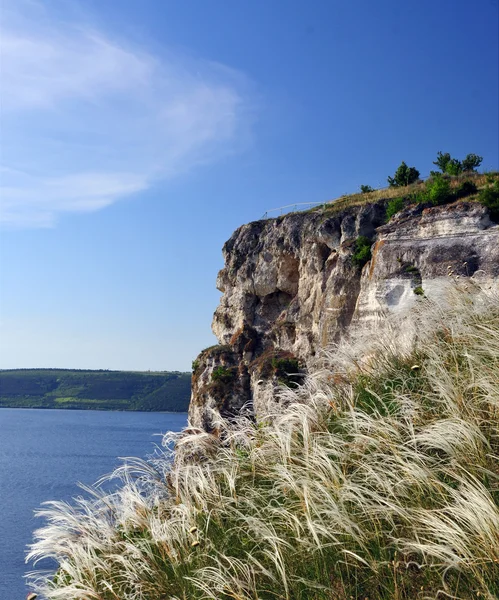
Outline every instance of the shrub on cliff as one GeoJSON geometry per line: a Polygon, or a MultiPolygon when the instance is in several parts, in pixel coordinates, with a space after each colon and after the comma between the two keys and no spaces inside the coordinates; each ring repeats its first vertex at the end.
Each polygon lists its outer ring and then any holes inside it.
{"type": "Polygon", "coordinates": [[[386,221],[390,220],[393,216],[404,208],[405,202],[403,198],[399,197],[400,198],[395,198],[389,201],[387,205],[386,212],[386,221]]]}
{"type": "Polygon", "coordinates": [[[365,236],[359,236],[355,241],[353,250],[352,259],[353,264],[360,268],[362,268],[371,258],[371,252],[372,240],[365,236]]]}
{"type": "Polygon", "coordinates": [[[454,193],[456,198],[460,198],[469,196],[477,193],[477,187],[474,182],[468,180],[463,182],[455,189],[454,193]]]}
{"type": "Polygon", "coordinates": [[[271,364],[275,375],[280,383],[288,387],[294,387],[302,382],[303,376],[300,372],[301,372],[298,360],[295,358],[280,358],[276,357],[272,359],[271,364]]]}
{"type": "Polygon", "coordinates": [[[492,185],[487,185],[484,189],[480,191],[478,198],[481,203],[488,208],[492,219],[499,222],[499,179],[496,179],[492,185]]]}
{"type": "Polygon", "coordinates": [[[414,167],[408,167],[405,162],[402,162],[395,173],[393,177],[388,176],[388,182],[390,187],[401,187],[409,185],[417,181],[420,174],[418,170],[414,167]]]}
{"type": "MultiPolygon", "coordinates": [[[[465,180],[453,189],[451,185],[451,180],[448,175],[444,175],[438,172],[433,172],[431,177],[415,191],[403,197],[402,196],[391,199],[387,204],[386,213],[386,221],[389,221],[395,214],[403,209],[406,204],[413,203],[420,203],[424,204],[429,203],[434,206],[441,205],[476,194],[478,190],[475,183],[469,180],[465,180]]],[[[482,196],[483,198],[490,196],[489,200],[485,201],[490,202],[492,197],[490,192],[485,192],[482,196]]]]}
{"type": "Polygon", "coordinates": [[[230,368],[222,366],[217,366],[213,371],[211,375],[212,381],[216,382],[225,383],[223,384],[229,383],[233,379],[235,375],[234,368],[230,368]]]}
{"type": "Polygon", "coordinates": [[[426,195],[429,202],[435,206],[443,204],[452,200],[453,200],[449,179],[442,176],[435,176],[428,183],[426,189],[426,195]]]}
{"type": "Polygon", "coordinates": [[[445,174],[447,174],[453,176],[457,176],[461,174],[463,170],[463,168],[462,164],[458,159],[452,158],[451,158],[447,164],[445,170],[445,174]]]}
{"type": "Polygon", "coordinates": [[[463,171],[468,172],[472,172],[476,170],[481,164],[484,158],[480,156],[472,153],[468,154],[462,162],[463,171]]]}
{"type": "Polygon", "coordinates": [[[446,169],[448,164],[451,160],[451,156],[450,153],[443,153],[439,150],[437,154],[437,159],[432,163],[435,165],[440,169],[442,173],[446,173],[446,169]]]}

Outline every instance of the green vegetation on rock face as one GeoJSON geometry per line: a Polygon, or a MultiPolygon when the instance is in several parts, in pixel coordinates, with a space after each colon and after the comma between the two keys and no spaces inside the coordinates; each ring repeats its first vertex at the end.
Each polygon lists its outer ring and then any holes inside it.
{"type": "Polygon", "coordinates": [[[388,220],[405,207],[405,203],[403,198],[399,197],[393,199],[388,202],[386,210],[386,219],[388,220]]]}
{"type": "Polygon", "coordinates": [[[226,384],[233,380],[235,373],[235,369],[230,367],[218,366],[213,371],[211,377],[212,381],[216,382],[220,382],[226,384]]]}
{"type": "Polygon", "coordinates": [[[451,199],[450,181],[442,176],[434,176],[427,184],[425,200],[436,206],[444,204],[451,199]]]}
{"type": "Polygon", "coordinates": [[[274,371],[274,374],[277,378],[280,384],[289,387],[293,387],[303,382],[303,376],[298,359],[291,357],[274,357],[271,361],[271,365],[274,371]]]}
{"type": "Polygon", "coordinates": [[[187,373],[173,372],[141,372],[50,369],[21,369],[19,370],[0,370],[0,407],[33,408],[56,408],[161,411],[187,411],[190,395],[191,374],[187,373]]]}
{"type": "MultiPolygon", "coordinates": [[[[473,181],[464,181],[455,189],[451,189],[451,183],[450,178],[459,176],[464,173],[470,175],[476,174],[476,170],[481,164],[483,157],[473,154],[468,154],[462,162],[454,158],[448,153],[443,154],[440,150],[437,155],[437,160],[433,163],[440,168],[441,172],[431,171],[429,181],[407,198],[401,197],[395,198],[388,203],[387,210],[387,220],[402,208],[405,200],[431,204],[435,206],[444,204],[476,193],[477,189],[473,181]]],[[[389,187],[406,187],[417,182],[419,178],[419,171],[414,167],[409,167],[403,161],[393,177],[388,177],[389,187]]]]}
{"type": "Polygon", "coordinates": [[[405,188],[394,188],[394,190],[400,189],[400,195],[391,198],[386,205],[386,221],[390,220],[395,214],[408,207],[415,204],[425,204],[429,206],[438,206],[451,203],[463,199],[468,199],[479,202],[488,208],[492,219],[499,221],[499,173],[489,173],[484,175],[472,172],[467,172],[455,177],[437,172],[432,172],[432,176],[426,180],[405,188]]]}
{"type": "Polygon", "coordinates": [[[489,181],[487,186],[483,189],[481,191],[479,195],[479,201],[485,206],[489,209],[492,219],[499,222],[499,178],[489,181]]]}
{"type": "Polygon", "coordinates": [[[354,246],[354,250],[352,256],[352,262],[357,266],[361,268],[371,259],[371,252],[372,240],[365,236],[359,236],[355,241],[354,246]]]}
{"type": "Polygon", "coordinates": [[[473,153],[468,154],[462,161],[454,158],[448,153],[439,152],[435,163],[441,171],[430,171],[430,176],[425,181],[420,179],[419,170],[402,162],[393,176],[388,177],[389,187],[382,189],[373,189],[370,185],[360,185],[361,192],[344,196],[324,205],[323,209],[326,214],[339,213],[350,207],[374,203],[384,200],[386,207],[386,221],[390,220],[396,213],[412,204],[418,203],[436,206],[453,202],[464,198],[480,202],[490,210],[491,216],[495,221],[499,220],[499,211],[496,207],[492,189],[495,180],[499,179],[499,173],[495,172],[481,174],[477,172],[477,168],[481,165],[483,158],[473,153]],[[481,194],[486,182],[489,190],[481,194]]]}
{"type": "Polygon", "coordinates": [[[423,299],[411,325],[407,320],[403,326],[418,332],[412,348],[396,349],[390,328],[358,353],[355,348],[332,349],[316,371],[298,388],[262,389],[260,401],[272,407],[253,422],[243,418],[237,423],[221,420],[214,435],[191,429],[167,436],[165,442],[175,442],[175,462],[170,453],[147,462],[135,460],[119,471],[124,485],[119,495],[107,496],[104,490],[79,501],[74,509],[58,502],[41,512],[48,521],[31,552],[31,559],[53,557],[59,564],[58,576],[40,582],[39,589],[48,600],[73,600],[81,595],[104,600],[160,599],[317,600],[420,600],[450,597],[463,600],[499,598],[499,436],[499,299],[470,282],[455,288],[450,310],[423,299]]]}

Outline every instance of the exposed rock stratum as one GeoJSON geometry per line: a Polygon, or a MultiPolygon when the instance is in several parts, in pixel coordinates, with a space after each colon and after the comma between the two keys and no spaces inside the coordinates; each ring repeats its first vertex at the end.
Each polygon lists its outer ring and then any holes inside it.
{"type": "Polygon", "coordinates": [[[195,362],[189,418],[193,426],[211,430],[214,426],[213,415],[219,413],[226,417],[238,414],[245,405],[252,412],[259,412],[259,382],[272,379],[277,383],[280,364],[297,364],[304,371],[318,352],[359,327],[373,335],[388,315],[411,310],[423,295],[431,299],[439,296],[455,278],[479,279],[482,285],[499,286],[499,226],[491,220],[486,208],[476,202],[461,202],[432,208],[414,207],[401,212],[385,224],[385,203],[380,203],[345,208],[342,212],[327,211],[296,213],[244,225],[235,231],[223,248],[225,263],[217,278],[217,287],[223,294],[214,316],[212,327],[220,345],[203,351],[195,362]],[[360,235],[372,239],[371,258],[362,268],[352,260],[356,240],[360,235]]]}

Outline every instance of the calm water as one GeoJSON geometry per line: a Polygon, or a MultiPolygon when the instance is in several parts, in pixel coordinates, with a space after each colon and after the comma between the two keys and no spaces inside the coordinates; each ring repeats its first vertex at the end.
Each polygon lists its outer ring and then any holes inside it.
{"type": "Polygon", "coordinates": [[[32,541],[32,531],[43,523],[34,517],[32,512],[46,500],[66,500],[83,493],[77,486],[76,482],[91,484],[104,474],[111,472],[120,462],[117,457],[136,456],[144,457],[154,451],[154,446],[160,444],[161,438],[153,434],[179,430],[187,423],[186,413],[136,413],[58,410],[16,409],[0,409],[0,600],[23,600],[27,592],[23,576],[30,568],[24,565],[26,545],[32,541]]]}

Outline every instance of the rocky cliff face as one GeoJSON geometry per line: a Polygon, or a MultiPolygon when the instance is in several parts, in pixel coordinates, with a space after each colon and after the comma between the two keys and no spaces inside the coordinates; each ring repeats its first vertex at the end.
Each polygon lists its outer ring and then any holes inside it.
{"type": "Polygon", "coordinates": [[[217,287],[224,294],[215,313],[212,328],[220,344],[201,353],[196,362],[189,415],[192,425],[209,429],[214,427],[213,414],[219,412],[225,416],[238,413],[245,404],[252,411],[259,411],[258,382],[264,379],[287,383],[289,371],[305,370],[312,357],[322,348],[358,327],[374,332],[386,314],[411,309],[423,294],[430,298],[438,296],[453,278],[478,278],[497,287],[499,280],[499,226],[490,220],[487,210],[478,203],[464,202],[424,209],[420,206],[403,211],[385,225],[385,204],[381,203],[348,208],[340,213],[327,212],[296,213],[274,219],[250,223],[239,228],[223,247],[225,266],[218,275],[217,287]],[[372,240],[371,259],[362,266],[352,258],[360,235],[372,240]]]}

